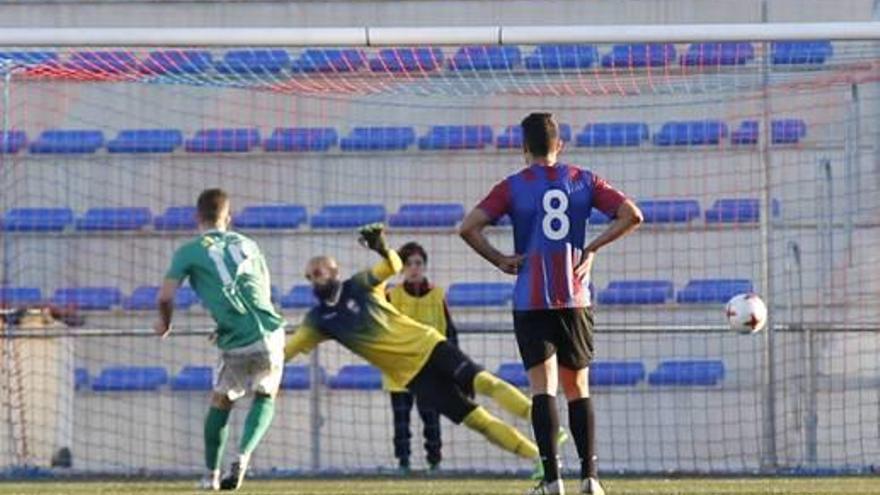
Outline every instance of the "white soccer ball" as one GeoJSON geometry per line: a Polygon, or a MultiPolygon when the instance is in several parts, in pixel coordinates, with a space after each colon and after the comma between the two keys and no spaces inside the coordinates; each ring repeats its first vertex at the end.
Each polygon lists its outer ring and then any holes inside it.
{"type": "Polygon", "coordinates": [[[762,299],[756,294],[752,293],[746,293],[737,295],[730,299],[726,306],[726,315],[731,329],[739,333],[748,334],[755,333],[763,329],[766,323],[768,311],[766,306],[762,299]]]}

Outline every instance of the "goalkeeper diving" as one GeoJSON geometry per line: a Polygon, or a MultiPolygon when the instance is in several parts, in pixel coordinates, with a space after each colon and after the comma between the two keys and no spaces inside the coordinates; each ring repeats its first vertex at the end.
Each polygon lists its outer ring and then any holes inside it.
{"type": "Polygon", "coordinates": [[[396,383],[409,389],[417,398],[457,424],[463,424],[482,435],[492,443],[523,458],[533,460],[538,457],[538,450],[535,444],[516,429],[494,416],[470,399],[474,392],[490,397],[504,409],[523,419],[530,418],[531,402],[519,390],[481,368],[460,350],[448,343],[439,332],[404,315],[386,300],[385,283],[402,269],[402,262],[397,252],[387,247],[382,224],[372,224],[362,228],[360,242],[381,256],[382,260],[370,269],[361,272],[342,282],[339,277],[339,267],[331,256],[317,256],[307,263],[305,274],[320,302],[305,315],[303,323],[286,344],[285,358],[289,360],[301,353],[308,352],[325,339],[334,339],[378,368],[396,383]]]}

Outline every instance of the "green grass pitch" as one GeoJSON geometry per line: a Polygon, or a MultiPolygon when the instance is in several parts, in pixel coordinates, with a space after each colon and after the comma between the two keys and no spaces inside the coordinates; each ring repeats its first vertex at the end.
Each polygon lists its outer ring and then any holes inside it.
{"type": "MultiPolygon", "coordinates": [[[[604,482],[609,495],[708,495],[783,494],[803,495],[848,494],[880,494],[880,478],[857,477],[853,478],[763,478],[729,479],[710,478],[700,479],[611,479],[604,482]]],[[[530,486],[527,481],[504,479],[364,479],[304,480],[249,480],[237,494],[293,495],[410,495],[520,495],[530,486]]],[[[88,482],[73,481],[65,482],[0,483],[0,494],[44,495],[57,494],[83,495],[100,494],[127,495],[203,493],[195,490],[195,481],[183,482],[179,481],[167,482],[160,481],[88,482]]],[[[567,485],[568,493],[578,494],[576,483],[572,482],[567,485]]]]}

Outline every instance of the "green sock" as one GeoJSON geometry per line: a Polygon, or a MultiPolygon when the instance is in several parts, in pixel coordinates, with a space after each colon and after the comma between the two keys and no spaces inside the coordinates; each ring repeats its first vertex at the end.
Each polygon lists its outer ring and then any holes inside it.
{"type": "Polygon", "coordinates": [[[245,422],[243,435],[240,442],[239,451],[241,455],[250,455],[254,450],[268,429],[274,416],[274,399],[264,396],[256,396],[253,400],[251,407],[245,422]]]}
{"type": "Polygon", "coordinates": [[[204,432],[205,456],[206,467],[210,470],[216,470],[220,468],[222,456],[229,433],[228,422],[230,411],[211,407],[205,419],[204,432]]]}

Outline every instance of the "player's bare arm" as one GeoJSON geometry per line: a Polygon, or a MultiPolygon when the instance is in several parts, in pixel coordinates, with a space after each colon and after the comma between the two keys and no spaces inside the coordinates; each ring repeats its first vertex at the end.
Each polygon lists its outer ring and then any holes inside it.
{"type": "Polygon", "coordinates": [[[179,285],[179,281],[171,279],[165,279],[159,293],[157,300],[159,314],[159,318],[154,326],[155,333],[161,337],[166,337],[171,330],[171,323],[173,315],[175,295],[179,285]]]}
{"type": "Polygon", "coordinates": [[[580,261],[575,268],[575,275],[581,278],[589,274],[596,252],[601,248],[630,233],[638,227],[644,220],[642,212],[634,202],[630,200],[625,200],[618,208],[615,218],[604,232],[591,241],[585,248],[580,261]]]}
{"type": "Polygon", "coordinates": [[[481,256],[507,274],[516,275],[524,257],[520,255],[506,255],[497,250],[486,237],[483,231],[492,221],[487,214],[479,208],[475,208],[464,219],[459,229],[459,234],[464,241],[481,256]]]}

